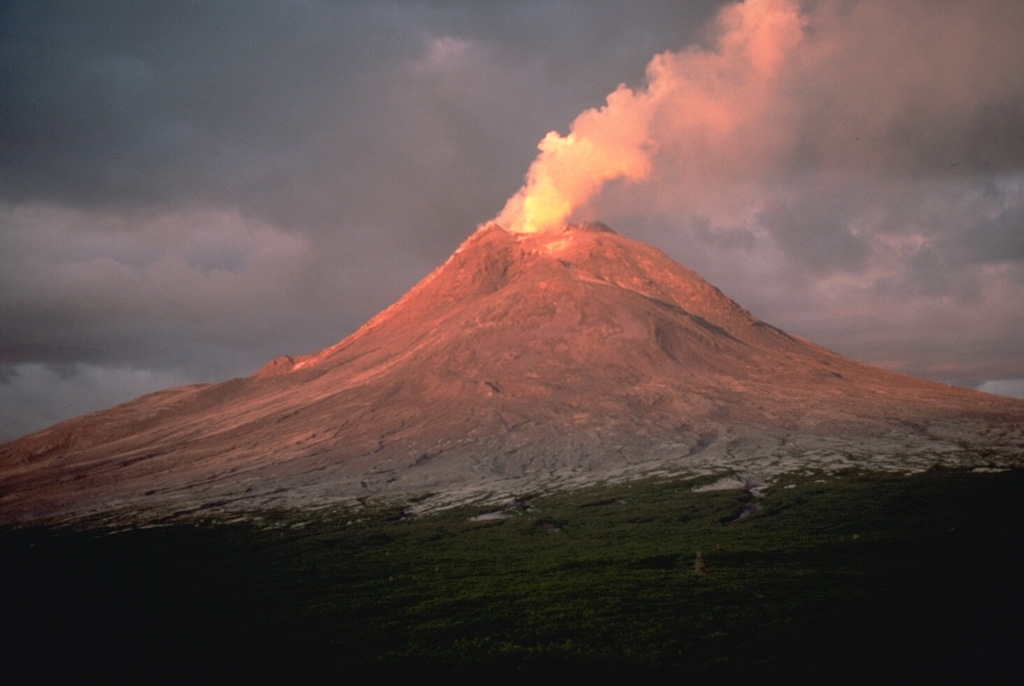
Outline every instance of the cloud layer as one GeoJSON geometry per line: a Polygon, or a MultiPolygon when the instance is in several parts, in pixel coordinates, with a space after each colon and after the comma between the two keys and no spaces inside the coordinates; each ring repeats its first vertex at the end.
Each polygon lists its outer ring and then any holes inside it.
{"type": "Polygon", "coordinates": [[[556,210],[531,221],[598,218],[629,236],[657,245],[701,273],[758,316],[852,357],[931,378],[1013,394],[1024,375],[1024,92],[1024,5],[1003,1],[749,1],[742,3],[527,2],[483,7],[471,2],[287,3],[10,3],[0,6],[0,410],[0,440],[171,383],[217,380],[248,373],[276,354],[309,352],[339,340],[438,265],[473,228],[505,206],[502,221],[519,222],[527,192],[512,193],[520,185],[554,194],[556,210]]]}

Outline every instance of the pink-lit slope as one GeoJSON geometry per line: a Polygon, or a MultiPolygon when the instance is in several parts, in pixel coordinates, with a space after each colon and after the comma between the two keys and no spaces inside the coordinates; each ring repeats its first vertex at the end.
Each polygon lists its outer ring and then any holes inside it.
{"type": "Polygon", "coordinates": [[[125,509],[152,515],[210,507],[236,508],[311,504],[379,494],[412,497],[431,492],[442,498],[491,491],[507,492],[663,471],[716,470],[769,474],[780,470],[854,464],[890,469],[920,468],[930,463],[1000,464],[1021,459],[1024,402],[923,381],[857,363],[759,321],[697,275],[655,249],[624,238],[597,224],[534,235],[515,235],[493,226],[476,231],[446,262],[400,300],[343,341],[314,355],[274,359],[252,377],[155,393],[111,409],[77,418],[0,447],[0,520],[23,520],[125,509]]]}

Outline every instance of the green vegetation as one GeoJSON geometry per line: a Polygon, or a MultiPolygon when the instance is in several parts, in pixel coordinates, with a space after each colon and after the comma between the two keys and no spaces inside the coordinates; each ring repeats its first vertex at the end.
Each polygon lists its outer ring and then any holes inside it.
{"type": "Polygon", "coordinates": [[[975,676],[1012,662],[1017,642],[1013,627],[1022,609],[1017,567],[1024,471],[987,474],[935,470],[912,477],[857,474],[777,484],[763,499],[738,491],[692,492],[692,481],[650,480],[522,499],[505,519],[469,520],[483,511],[466,507],[408,520],[397,511],[264,513],[258,522],[185,524],[114,532],[29,529],[3,532],[1,540],[8,594],[5,625],[17,635],[6,643],[8,656],[27,656],[29,646],[51,650],[55,660],[35,667],[42,674],[63,668],[116,676],[186,674],[212,669],[226,676],[376,678],[438,674],[494,677],[500,682],[541,672],[604,677],[617,673],[723,678],[783,675],[844,681],[873,674],[975,676]]]}

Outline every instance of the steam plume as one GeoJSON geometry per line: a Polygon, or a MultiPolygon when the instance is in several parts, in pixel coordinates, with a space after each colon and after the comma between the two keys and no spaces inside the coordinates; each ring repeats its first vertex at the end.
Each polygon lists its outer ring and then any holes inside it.
{"type": "Polygon", "coordinates": [[[687,151],[716,147],[742,129],[750,120],[765,116],[764,105],[772,99],[763,96],[802,40],[805,20],[791,0],[749,0],[725,7],[717,18],[717,36],[711,49],[692,49],[679,53],[666,53],[655,56],[647,67],[645,88],[635,91],[622,84],[608,96],[604,107],[585,111],[574,120],[566,137],[550,131],[539,144],[540,154],[530,166],[523,186],[509,199],[495,222],[514,232],[533,233],[560,226],[608,182],[619,179],[637,183],[649,177],[660,153],[676,159],[687,151]]]}

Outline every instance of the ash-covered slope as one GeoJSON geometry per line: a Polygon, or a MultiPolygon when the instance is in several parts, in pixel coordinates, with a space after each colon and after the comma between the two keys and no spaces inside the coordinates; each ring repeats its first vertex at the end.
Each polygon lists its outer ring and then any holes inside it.
{"type": "Polygon", "coordinates": [[[0,520],[30,519],[126,508],[153,515],[199,508],[298,505],[379,494],[457,498],[473,492],[510,491],[634,475],[657,470],[733,470],[757,476],[785,469],[860,464],[909,469],[943,461],[1013,462],[1021,458],[1024,403],[898,375],[852,361],[761,322],[695,274],[657,250],[619,236],[599,224],[531,236],[511,234],[494,225],[477,231],[439,268],[397,302],[340,343],[310,356],[274,359],[252,377],[152,394],[115,408],[74,419],[0,447],[0,520]]]}

